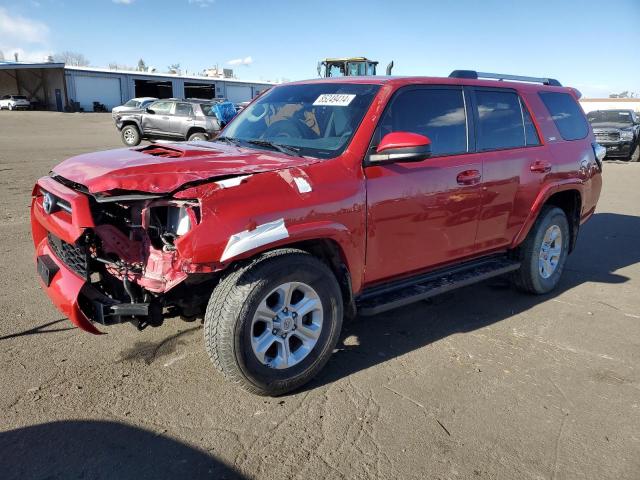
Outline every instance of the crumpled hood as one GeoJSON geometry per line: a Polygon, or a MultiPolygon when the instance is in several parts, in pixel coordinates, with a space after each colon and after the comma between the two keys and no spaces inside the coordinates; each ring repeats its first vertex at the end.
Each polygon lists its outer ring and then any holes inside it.
{"type": "Polygon", "coordinates": [[[83,185],[92,193],[107,192],[111,190],[127,190],[154,193],[167,193],[176,190],[186,183],[225,177],[250,174],[302,166],[312,163],[316,160],[267,151],[237,147],[217,142],[208,143],[204,147],[200,142],[175,144],[154,144],[144,147],[119,149],[80,155],[66,160],[54,167],[53,173],[73,182],[83,185]]]}

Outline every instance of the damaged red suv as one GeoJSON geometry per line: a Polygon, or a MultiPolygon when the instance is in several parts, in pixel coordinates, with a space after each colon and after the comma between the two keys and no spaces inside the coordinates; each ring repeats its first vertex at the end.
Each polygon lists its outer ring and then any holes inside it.
{"type": "Polygon", "coordinates": [[[33,192],[32,228],[41,285],[58,308],[79,328],[97,334],[114,324],[129,322],[141,330],[172,317],[204,317],[205,346],[215,366],[230,380],[252,392],[276,396],[307,383],[326,363],[337,342],[344,317],[375,314],[498,275],[508,274],[518,288],[538,295],[551,291],[558,283],[568,254],[574,248],[580,226],[593,214],[601,189],[601,160],[605,150],[597,144],[577,100],[580,93],[553,80],[456,71],[448,78],[351,77],[292,83],[273,88],[240,113],[215,141],[145,146],[82,155],[64,161],[37,182],[33,192]]]}

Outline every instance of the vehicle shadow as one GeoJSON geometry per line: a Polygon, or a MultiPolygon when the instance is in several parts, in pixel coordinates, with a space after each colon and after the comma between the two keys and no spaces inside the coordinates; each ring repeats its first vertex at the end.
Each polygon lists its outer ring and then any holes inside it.
{"type": "Polygon", "coordinates": [[[201,479],[241,479],[245,478],[233,469],[209,454],[165,436],[117,422],[72,420],[47,423],[21,428],[0,433],[0,462],[2,479],[68,479],[75,478],[124,480],[153,479],[201,479]]]}
{"type": "Polygon", "coordinates": [[[360,317],[344,325],[342,336],[336,352],[322,372],[303,389],[313,389],[413,351],[456,333],[470,332],[498,322],[529,309],[542,302],[548,301],[568,290],[587,282],[613,284],[622,284],[630,279],[614,272],[620,269],[640,262],[640,217],[607,213],[595,214],[582,228],[575,251],[570,255],[560,284],[556,291],[546,295],[538,296],[521,293],[510,287],[507,279],[495,279],[434,298],[432,302],[422,302],[372,317],[360,317]]]}
{"type": "Polygon", "coordinates": [[[75,326],[65,327],[52,329],[46,328],[62,322],[68,322],[66,318],[61,319],[55,320],[24,331],[6,335],[0,337],[0,341],[23,336],[33,335],[47,333],[52,333],[75,329],[75,326]]]}

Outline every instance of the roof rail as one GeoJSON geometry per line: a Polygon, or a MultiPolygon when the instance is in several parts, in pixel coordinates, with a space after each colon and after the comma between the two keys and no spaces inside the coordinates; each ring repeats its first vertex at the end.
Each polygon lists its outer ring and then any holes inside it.
{"type": "Polygon", "coordinates": [[[558,80],[550,78],[545,78],[524,76],[483,72],[479,72],[472,70],[455,70],[448,76],[451,78],[477,79],[481,78],[498,80],[500,81],[507,80],[524,82],[539,83],[552,86],[562,86],[558,80]]]}

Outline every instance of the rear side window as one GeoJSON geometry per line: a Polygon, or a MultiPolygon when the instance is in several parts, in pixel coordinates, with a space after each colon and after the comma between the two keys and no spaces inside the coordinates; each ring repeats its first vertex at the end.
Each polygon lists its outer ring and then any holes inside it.
{"type": "Polygon", "coordinates": [[[517,94],[508,91],[476,90],[478,124],[477,133],[479,150],[490,150],[522,147],[526,145],[525,136],[525,130],[523,122],[523,114],[517,94]]]}
{"type": "Polygon", "coordinates": [[[176,103],[175,115],[180,116],[192,116],[193,114],[192,106],[190,104],[186,103],[176,103]]]}
{"type": "Polygon", "coordinates": [[[376,145],[386,133],[399,131],[416,133],[430,137],[433,155],[447,155],[467,152],[467,127],[463,94],[461,89],[450,89],[426,88],[400,91],[385,112],[380,122],[376,135],[376,145]]]}
{"type": "Polygon", "coordinates": [[[582,111],[575,100],[571,95],[566,93],[544,92],[538,93],[549,112],[560,134],[564,140],[576,140],[585,138],[589,132],[587,121],[582,111]]]}

